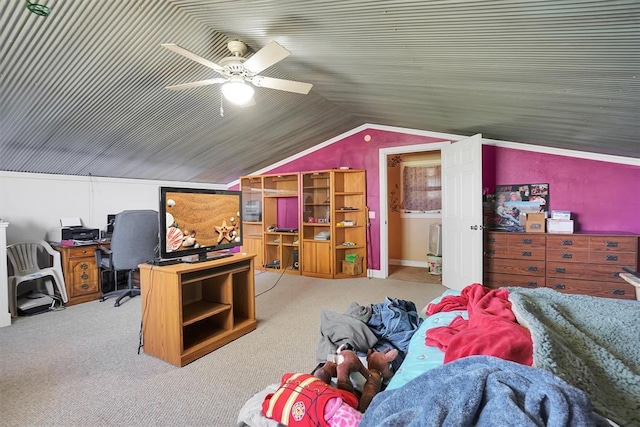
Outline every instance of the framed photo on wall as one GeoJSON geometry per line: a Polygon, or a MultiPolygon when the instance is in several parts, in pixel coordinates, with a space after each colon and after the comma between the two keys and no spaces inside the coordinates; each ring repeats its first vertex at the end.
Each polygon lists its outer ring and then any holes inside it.
{"type": "Polygon", "coordinates": [[[490,229],[494,230],[515,231],[524,231],[523,217],[526,213],[537,212],[548,212],[549,206],[549,183],[536,183],[530,184],[500,185],[496,186],[495,192],[491,197],[487,199],[489,216],[487,223],[490,229]]]}

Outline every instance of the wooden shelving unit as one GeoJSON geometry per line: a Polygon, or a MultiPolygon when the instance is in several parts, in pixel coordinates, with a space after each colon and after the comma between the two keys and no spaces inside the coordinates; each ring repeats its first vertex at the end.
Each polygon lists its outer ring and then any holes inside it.
{"type": "Polygon", "coordinates": [[[348,255],[359,255],[363,271],[355,276],[364,276],[366,272],[366,253],[367,223],[365,170],[327,170],[323,171],[307,172],[302,174],[302,230],[303,248],[302,264],[303,274],[316,277],[334,278],[355,277],[343,271],[343,262],[348,255]]]}
{"type": "Polygon", "coordinates": [[[357,255],[362,266],[360,276],[366,275],[368,213],[366,206],[366,187],[365,170],[334,169],[330,170],[241,177],[240,183],[244,198],[262,196],[262,223],[242,221],[246,252],[254,253],[261,248],[261,265],[269,271],[281,272],[327,278],[338,278],[355,277],[343,270],[343,261],[350,255],[357,255]],[[276,227],[299,230],[294,232],[275,230],[276,227]],[[256,231],[258,226],[263,226],[260,235],[256,231]]]}
{"type": "Polygon", "coordinates": [[[288,174],[268,175],[263,176],[264,188],[263,196],[264,212],[264,231],[263,236],[264,250],[264,265],[268,271],[291,274],[300,274],[299,264],[296,260],[296,252],[299,258],[299,232],[275,231],[276,228],[297,230],[299,226],[299,205],[298,201],[299,189],[299,173],[289,173],[288,174]]]}
{"type": "Polygon", "coordinates": [[[264,255],[263,236],[262,206],[263,202],[263,180],[262,176],[247,176],[240,178],[240,187],[242,194],[243,210],[242,214],[243,236],[243,242],[242,251],[248,253],[256,255],[255,262],[256,268],[262,268],[264,255]]]}
{"type": "Polygon", "coordinates": [[[257,325],[255,311],[254,254],[236,254],[232,257],[193,264],[178,264],[160,267],[146,264],[140,265],[141,294],[144,347],[144,352],[177,366],[183,366],[243,335],[255,329],[257,325]]]}

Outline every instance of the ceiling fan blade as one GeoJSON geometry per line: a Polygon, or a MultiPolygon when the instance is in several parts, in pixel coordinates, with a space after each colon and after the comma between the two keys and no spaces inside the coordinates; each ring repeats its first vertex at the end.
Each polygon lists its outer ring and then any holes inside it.
{"type": "Polygon", "coordinates": [[[286,80],[261,76],[255,76],[251,81],[255,86],[281,90],[291,92],[302,94],[308,94],[311,89],[313,85],[308,83],[286,80]]]}
{"type": "Polygon", "coordinates": [[[167,49],[179,54],[187,58],[197,62],[218,72],[224,71],[223,67],[219,65],[201,57],[186,49],[176,44],[170,43],[160,44],[167,49]]]}
{"type": "Polygon", "coordinates": [[[207,85],[224,83],[228,80],[224,78],[214,78],[216,79],[211,79],[198,81],[187,83],[175,85],[167,86],[166,89],[177,90],[188,89],[207,85]]]}
{"type": "Polygon", "coordinates": [[[285,58],[291,54],[289,51],[274,41],[271,41],[252,56],[244,62],[244,68],[256,74],[271,66],[285,58]]]}

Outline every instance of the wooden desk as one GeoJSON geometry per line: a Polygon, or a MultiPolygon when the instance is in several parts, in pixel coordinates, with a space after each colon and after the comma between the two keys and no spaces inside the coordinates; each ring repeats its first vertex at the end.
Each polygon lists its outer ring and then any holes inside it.
{"type": "Polygon", "coordinates": [[[66,289],[69,300],[66,305],[68,306],[99,299],[101,292],[99,276],[100,276],[95,256],[95,251],[99,246],[104,244],[96,243],[95,244],[79,246],[64,246],[52,244],[52,247],[61,253],[61,260],[66,289]]]}
{"type": "Polygon", "coordinates": [[[144,349],[145,353],[161,359],[176,366],[183,366],[202,356],[255,329],[257,325],[255,311],[254,254],[235,254],[233,257],[193,264],[183,263],[159,267],[147,264],[140,264],[140,272],[144,349]]]}

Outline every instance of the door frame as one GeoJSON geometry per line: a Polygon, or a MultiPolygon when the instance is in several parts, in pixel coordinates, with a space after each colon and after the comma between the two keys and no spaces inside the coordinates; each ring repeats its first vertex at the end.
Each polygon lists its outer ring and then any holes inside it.
{"type": "MultiPolygon", "coordinates": [[[[389,270],[388,227],[388,188],[387,181],[388,177],[387,170],[387,156],[395,154],[418,153],[432,151],[441,151],[444,146],[452,144],[450,140],[430,143],[412,145],[398,146],[379,149],[379,226],[380,268],[375,277],[382,278],[387,278],[389,270]]],[[[443,185],[442,192],[447,191],[443,185]]]]}

